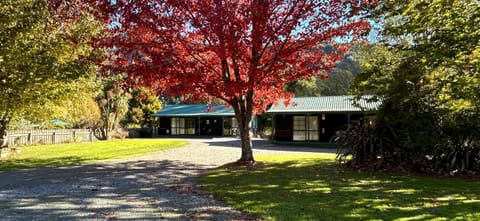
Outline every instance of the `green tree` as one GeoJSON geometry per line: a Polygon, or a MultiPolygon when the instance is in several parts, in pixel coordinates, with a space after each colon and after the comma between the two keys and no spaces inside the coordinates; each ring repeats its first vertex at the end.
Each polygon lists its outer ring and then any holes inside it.
{"type": "Polygon", "coordinates": [[[327,96],[336,95],[346,95],[350,93],[349,91],[352,85],[353,78],[360,73],[361,69],[359,61],[360,51],[362,47],[360,44],[355,44],[350,47],[350,51],[344,57],[341,61],[337,63],[335,68],[332,70],[327,79],[321,79],[317,81],[317,87],[321,95],[327,96]]]}
{"type": "Polygon", "coordinates": [[[97,54],[89,44],[90,38],[102,32],[101,26],[97,24],[93,17],[86,14],[79,15],[76,19],[59,21],[54,19],[54,15],[50,10],[47,0],[5,0],[0,3],[0,88],[2,88],[0,108],[0,137],[3,136],[11,120],[23,116],[29,116],[32,108],[37,107],[57,98],[63,91],[64,82],[69,82],[94,71],[94,67],[88,60],[97,54]]]}
{"type": "Polygon", "coordinates": [[[414,51],[417,57],[417,61],[429,68],[428,80],[431,84],[431,89],[440,108],[464,115],[470,115],[479,110],[480,101],[478,92],[480,88],[480,30],[477,26],[480,22],[480,2],[475,0],[429,1],[413,0],[409,1],[383,1],[374,12],[377,21],[385,22],[383,33],[385,42],[399,49],[414,51]]]}
{"type": "Polygon", "coordinates": [[[337,68],[330,73],[329,78],[325,79],[320,79],[316,81],[317,87],[320,95],[324,96],[343,95],[347,95],[351,86],[354,76],[349,70],[337,68]]]}
{"type": "Polygon", "coordinates": [[[96,128],[101,123],[100,110],[96,104],[96,100],[95,100],[100,84],[99,80],[95,77],[91,77],[87,78],[83,78],[71,83],[69,90],[68,96],[62,100],[61,107],[64,107],[65,111],[63,117],[58,119],[63,119],[69,123],[72,127],[77,128],[96,128]]]}
{"type": "Polygon", "coordinates": [[[120,128],[120,123],[124,118],[128,110],[128,100],[127,95],[121,86],[123,79],[121,75],[109,75],[109,76],[103,76],[101,89],[99,93],[96,98],[97,104],[100,110],[101,120],[101,124],[97,131],[99,132],[95,134],[99,139],[109,140],[111,138],[112,132],[120,128]]]}
{"type": "Polygon", "coordinates": [[[419,56],[421,62],[433,66],[452,66],[460,69],[471,68],[478,70],[478,64],[480,44],[479,45],[480,33],[478,26],[480,19],[480,3],[476,0],[424,1],[420,0],[400,1],[386,0],[388,1],[381,1],[379,6],[375,9],[373,14],[378,23],[384,23],[384,28],[381,33],[384,37],[384,41],[397,47],[403,49],[411,49],[420,53],[419,56]]]}
{"type": "MultiPolygon", "coordinates": [[[[352,84],[353,79],[360,71],[360,65],[358,61],[359,51],[361,46],[356,44],[351,46],[350,51],[344,56],[342,60],[337,63],[334,69],[327,73],[323,72],[319,73],[312,77],[307,79],[301,79],[287,84],[286,90],[293,93],[298,97],[307,96],[323,96],[344,95],[349,94],[349,90],[352,84]]],[[[332,47],[325,50],[334,50],[332,47]]]]}
{"type": "Polygon", "coordinates": [[[300,97],[316,96],[320,96],[320,92],[318,87],[317,86],[317,81],[319,81],[316,76],[309,78],[308,79],[304,78],[290,83],[286,85],[286,90],[294,94],[295,96],[300,97]]]}
{"type": "MultiPolygon", "coordinates": [[[[425,155],[432,154],[432,147],[435,143],[443,141],[440,130],[438,115],[434,105],[429,101],[430,93],[426,88],[427,86],[424,76],[426,70],[424,66],[416,61],[416,57],[413,52],[408,52],[382,46],[371,46],[363,48],[361,62],[363,65],[363,71],[355,78],[352,90],[355,94],[361,95],[366,94],[373,94],[378,96],[378,99],[383,99],[383,104],[377,114],[379,127],[377,133],[383,135],[382,139],[390,140],[396,145],[387,150],[383,145],[377,146],[377,150],[370,150],[370,157],[363,158],[366,159],[376,161],[377,157],[375,154],[379,154],[378,150],[382,149],[387,155],[397,160],[408,162],[408,165],[417,165],[419,169],[424,161],[425,155]]],[[[387,161],[382,152],[380,159],[387,161]]],[[[372,163],[369,160],[362,163],[372,163]]]]}
{"type": "MultiPolygon", "coordinates": [[[[383,146],[377,146],[382,154],[369,159],[381,159],[376,161],[388,162],[385,157],[389,156],[395,163],[390,165],[415,165],[424,171],[451,172],[480,171],[480,131],[478,125],[480,121],[480,72],[480,33],[478,26],[480,19],[480,3],[476,1],[428,1],[413,0],[409,1],[382,1],[372,14],[377,21],[384,24],[384,28],[381,32],[384,46],[375,46],[365,49],[362,62],[364,70],[355,80],[355,89],[357,93],[373,93],[385,100],[379,114],[379,128],[387,129],[391,132],[387,137],[395,143],[395,147],[386,152],[383,146]]],[[[380,154],[372,150],[371,154],[380,154]]],[[[383,131],[377,131],[378,136],[383,131]]],[[[374,165],[367,161],[363,163],[374,165]]]]}
{"type": "Polygon", "coordinates": [[[129,109],[126,115],[125,122],[127,124],[135,124],[144,127],[153,124],[153,118],[149,116],[155,113],[163,106],[159,99],[151,90],[147,88],[140,87],[132,90],[131,97],[128,102],[129,106],[129,109]]]}
{"type": "Polygon", "coordinates": [[[52,122],[52,120],[61,120],[67,122],[69,127],[76,128],[97,128],[101,123],[100,111],[96,103],[95,98],[97,96],[100,85],[99,80],[94,77],[83,77],[74,81],[67,83],[62,87],[63,92],[57,99],[48,101],[48,102],[34,109],[29,115],[22,118],[37,122],[52,122]]]}

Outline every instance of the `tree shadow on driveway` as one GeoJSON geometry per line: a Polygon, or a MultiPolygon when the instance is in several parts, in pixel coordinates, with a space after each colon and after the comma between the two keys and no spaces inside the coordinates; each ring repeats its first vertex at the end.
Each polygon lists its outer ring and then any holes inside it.
{"type": "Polygon", "coordinates": [[[197,188],[197,177],[205,168],[200,165],[168,160],[143,160],[118,163],[93,164],[53,168],[41,168],[4,171],[0,171],[0,208],[1,220],[240,220],[251,219],[248,216],[214,200],[211,196],[203,192],[197,188]]]}

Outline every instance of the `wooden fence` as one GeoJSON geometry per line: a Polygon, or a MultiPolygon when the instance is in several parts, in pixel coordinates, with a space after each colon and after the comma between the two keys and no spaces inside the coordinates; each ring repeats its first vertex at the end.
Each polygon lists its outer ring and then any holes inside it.
{"type": "Polygon", "coordinates": [[[5,138],[8,145],[26,145],[49,144],[53,144],[75,142],[92,142],[97,140],[92,131],[88,129],[59,129],[57,130],[19,130],[7,131],[5,138]]]}

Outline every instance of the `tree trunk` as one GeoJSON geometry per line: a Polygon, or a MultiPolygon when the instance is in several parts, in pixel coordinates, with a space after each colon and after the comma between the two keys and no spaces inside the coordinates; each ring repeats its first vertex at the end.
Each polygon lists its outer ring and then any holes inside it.
{"type": "Polygon", "coordinates": [[[252,141],[250,133],[250,122],[252,117],[253,109],[253,90],[247,91],[247,96],[243,97],[244,96],[235,99],[236,102],[232,104],[234,110],[238,125],[238,130],[240,133],[241,145],[242,153],[239,162],[254,162],[253,153],[252,147],[253,147],[252,141]]]}
{"type": "Polygon", "coordinates": [[[244,116],[240,116],[240,120],[238,116],[237,119],[239,128],[241,143],[241,151],[242,149],[241,157],[238,161],[245,162],[254,162],[252,146],[253,148],[253,146],[250,134],[250,118],[248,119],[244,116]]]}
{"type": "Polygon", "coordinates": [[[6,114],[2,114],[0,117],[0,148],[6,145],[8,145],[4,139],[5,138],[8,126],[10,123],[11,118],[9,114],[7,112],[6,114]]]}
{"type": "Polygon", "coordinates": [[[0,148],[4,146],[5,144],[6,146],[6,140],[4,140],[5,137],[8,124],[8,121],[6,120],[0,119],[0,148]]]}
{"type": "Polygon", "coordinates": [[[110,130],[109,117],[108,113],[103,113],[104,116],[103,117],[102,134],[104,140],[109,140],[109,135],[110,137],[109,130],[110,130]]]}

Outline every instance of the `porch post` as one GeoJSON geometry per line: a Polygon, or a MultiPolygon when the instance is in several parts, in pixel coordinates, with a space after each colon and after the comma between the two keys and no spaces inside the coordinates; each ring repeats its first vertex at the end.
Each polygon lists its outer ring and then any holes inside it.
{"type": "Polygon", "coordinates": [[[198,135],[201,136],[201,117],[198,117],[198,135]]]}
{"type": "Polygon", "coordinates": [[[254,115],[251,120],[251,128],[253,135],[253,137],[256,137],[257,135],[257,130],[258,126],[257,123],[258,125],[257,119],[257,115],[254,115]]]}
{"type": "Polygon", "coordinates": [[[225,136],[224,131],[225,130],[224,123],[224,116],[221,117],[222,133],[221,131],[222,136],[225,136]]]}
{"type": "Polygon", "coordinates": [[[308,144],[310,141],[310,120],[309,122],[310,118],[310,114],[306,114],[305,121],[306,125],[306,129],[305,133],[307,141],[308,144]]]}
{"type": "Polygon", "coordinates": [[[272,114],[272,141],[276,141],[276,121],[275,114],[272,114]]]}

